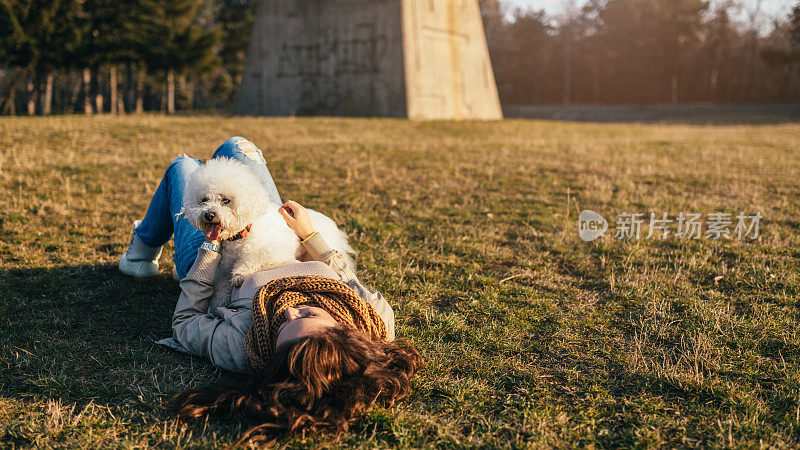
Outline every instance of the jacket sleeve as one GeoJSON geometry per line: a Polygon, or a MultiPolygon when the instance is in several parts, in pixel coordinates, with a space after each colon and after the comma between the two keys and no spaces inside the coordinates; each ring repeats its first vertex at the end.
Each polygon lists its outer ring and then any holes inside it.
{"type": "Polygon", "coordinates": [[[348,257],[330,247],[320,233],[316,233],[302,243],[304,247],[309,253],[312,259],[326,263],[339,275],[343,282],[353,289],[359,296],[370,304],[382,318],[387,327],[387,337],[390,341],[395,339],[395,319],[393,310],[380,292],[368,288],[359,281],[355,273],[352,263],[348,257]]]}
{"type": "Polygon", "coordinates": [[[199,248],[197,259],[187,275],[180,283],[181,291],[172,320],[173,337],[181,346],[191,354],[209,359],[212,363],[225,369],[240,372],[250,371],[244,348],[244,333],[230,322],[207,313],[208,306],[213,293],[213,282],[221,256],[218,252],[199,248]]]}

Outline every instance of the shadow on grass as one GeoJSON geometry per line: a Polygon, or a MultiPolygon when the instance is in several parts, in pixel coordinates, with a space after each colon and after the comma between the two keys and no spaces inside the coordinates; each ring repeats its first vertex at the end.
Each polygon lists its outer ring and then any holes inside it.
{"type": "MultiPolygon", "coordinates": [[[[181,354],[155,344],[156,340],[171,335],[171,318],[179,292],[178,284],[166,273],[155,281],[141,282],[121,275],[113,265],[82,265],[64,267],[19,269],[0,271],[0,331],[0,398],[17,400],[33,406],[24,410],[27,422],[18,422],[0,430],[0,444],[33,447],[52,438],[59,442],[64,436],[50,436],[39,428],[37,412],[52,400],[65,409],[54,412],[45,409],[44,414],[65,414],[77,424],[80,419],[82,408],[92,403],[101,407],[101,412],[87,420],[88,426],[99,435],[112,431],[123,434],[148,426],[163,423],[163,441],[159,441],[162,425],[158,425],[158,434],[148,437],[149,443],[180,442],[183,432],[176,431],[173,412],[168,408],[168,400],[183,389],[215,382],[224,372],[202,359],[181,354]]],[[[189,428],[205,446],[229,445],[253,424],[239,418],[212,417],[208,422],[199,421],[190,423],[189,428]]],[[[369,429],[375,439],[383,417],[379,414],[362,419],[354,425],[353,432],[369,429]]],[[[379,441],[391,441],[394,436],[384,432],[379,441]]],[[[313,439],[333,439],[326,434],[313,439]]]]}
{"type": "Polygon", "coordinates": [[[103,404],[140,403],[158,402],[158,398],[174,394],[187,382],[198,376],[207,378],[215,370],[202,360],[177,354],[154,344],[156,340],[171,335],[171,317],[179,291],[178,285],[166,275],[154,281],[142,282],[122,276],[112,265],[84,265],[52,268],[17,269],[0,272],[0,332],[4,338],[0,344],[5,366],[0,375],[0,395],[24,399],[47,397],[82,403],[90,401],[103,404]]]}

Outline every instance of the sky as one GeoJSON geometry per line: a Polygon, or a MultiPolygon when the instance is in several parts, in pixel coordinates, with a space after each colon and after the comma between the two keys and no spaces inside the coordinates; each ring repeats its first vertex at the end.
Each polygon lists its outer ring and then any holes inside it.
{"type": "MultiPolygon", "coordinates": [[[[501,0],[513,9],[515,7],[532,8],[536,10],[543,9],[550,15],[557,14],[562,11],[562,6],[565,0],[501,0]]],[[[792,0],[762,0],[762,21],[771,17],[787,15],[794,1],[792,0]]],[[[757,0],[742,0],[746,7],[752,8],[756,4],[757,0]]],[[[584,0],[575,0],[578,5],[584,4],[584,0]]]]}

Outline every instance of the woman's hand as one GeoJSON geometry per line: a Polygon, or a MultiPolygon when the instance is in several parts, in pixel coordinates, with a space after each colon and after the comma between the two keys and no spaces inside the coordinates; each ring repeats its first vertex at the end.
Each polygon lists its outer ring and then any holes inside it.
{"type": "Polygon", "coordinates": [[[282,205],[279,211],[288,225],[302,241],[311,236],[315,231],[307,210],[303,206],[296,202],[291,200],[282,205]]]}

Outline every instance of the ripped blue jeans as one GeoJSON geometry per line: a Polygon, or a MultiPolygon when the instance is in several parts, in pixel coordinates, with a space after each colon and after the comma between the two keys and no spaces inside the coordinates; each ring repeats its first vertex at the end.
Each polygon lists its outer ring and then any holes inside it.
{"type": "MultiPolygon", "coordinates": [[[[201,161],[192,157],[181,155],[174,159],[167,168],[161,181],[150,203],[144,218],[134,231],[144,244],[153,247],[163,246],[174,236],[175,251],[174,262],[178,274],[181,279],[185,277],[197,257],[197,250],[205,239],[203,233],[188,222],[182,215],[178,215],[182,208],[183,195],[189,175],[201,166],[201,161]]],[[[252,169],[264,186],[272,202],[282,204],[277,188],[268,169],[262,153],[252,142],[241,137],[232,137],[219,146],[213,154],[212,158],[226,157],[241,161],[252,169]]]]}

